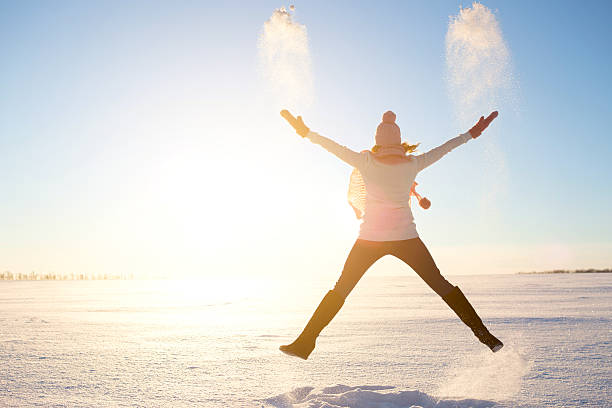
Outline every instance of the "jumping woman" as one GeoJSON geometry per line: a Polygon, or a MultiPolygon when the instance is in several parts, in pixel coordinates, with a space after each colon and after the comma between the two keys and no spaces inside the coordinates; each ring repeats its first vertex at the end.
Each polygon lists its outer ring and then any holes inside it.
{"type": "MultiPolygon", "coordinates": [[[[293,126],[298,134],[321,146],[353,167],[359,181],[363,184],[365,193],[362,218],[359,235],[348,256],[340,277],[333,288],[325,296],[302,332],[292,344],[280,346],[280,351],[306,360],[313,350],[318,336],[340,310],[346,298],[369,267],[382,257],[390,254],[405,262],[437,293],[472,331],[479,340],[495,352],[503,347],[503,343],[489,332],[476,312],[459,288],[448,282],[441,274],[427,248],[418,236],[409,201],[415,178],[418,173],[438,160],[453,149],[479,136],[498,115],[497,110],[485,118],[481,117],[477,124],[468,131],[421,155],[409,155],[416,147],[401,142],[400,127],[395,123],[396,115],[390,111],[386,112],[377,128],[375,138],[376,144],[372,149],[358,153],[312,131],[305,125],[300,116],[296,119],[286,110],[280,113],[293,126]]],[[[360,218],[359,208],[354,208],[360,218]]]]}

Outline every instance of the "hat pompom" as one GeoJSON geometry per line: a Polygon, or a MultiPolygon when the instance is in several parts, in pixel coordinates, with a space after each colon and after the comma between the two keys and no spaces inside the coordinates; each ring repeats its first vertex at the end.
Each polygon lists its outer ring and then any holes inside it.
{"type": "Polygon", "coordinates": [[[394,124],[396,119],[396,117],[395,113],[391,111],[388,111],[383,114],[382,121],[384,123],[389,123],[394,124]]]}

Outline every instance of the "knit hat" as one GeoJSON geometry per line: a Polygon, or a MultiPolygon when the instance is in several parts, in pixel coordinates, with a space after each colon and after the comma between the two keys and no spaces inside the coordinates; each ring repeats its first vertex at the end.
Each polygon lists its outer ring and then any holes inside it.
{"type": "Polygon", "coordinates": [[[378,126],[376,132],[375,140],[377,145],[383,146],[392,145],[401,145],[401,135],[399,126],[395,123],[396,117],[395,113],[391,111],[388,111],[383,114],[382,121],[378,126]]]}
{"type": "Polygon", "coordinates": [[[383,114],[382,121],[377,128],[375,137],[377,148],[375,154],[379,157],[393,155],[405,155],[405,151],[401,144],[401,135],[399,126],[395,122],[396,117],[395,113],[391,111],[388,111],[383,114]]]}

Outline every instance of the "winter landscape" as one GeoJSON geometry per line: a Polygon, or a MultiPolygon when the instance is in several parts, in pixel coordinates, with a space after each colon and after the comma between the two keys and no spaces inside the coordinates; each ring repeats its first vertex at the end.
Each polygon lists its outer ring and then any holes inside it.
{"type": "Polygon", "coordinates": [[[612,2],[608,1],[334,1],[156,1],[0,0],[0,407],[408,408],[501,408],[612,407],[612,147],[609,119],[612,115],[612,2]]]}
{"type": "Polygon", "coordinates": [[[311,311],[312,301],[327,290],[327,281],[310,282],[297,296],[295,287],[267,282],[250,281],[253,291],[237,291],[231,296],[219,295],[236,286],[236,282],[128,281],[0,282],[0,320],[3,330],[0,345],[0,399],[3,406],[62,406],[73,407],[112,406],[293,407],[365,407],[372,408],[439,407],[607,407],[612,399],[612,274],[457,276],[452,280],[462,286],[488,324],[506,344],[503,350],[494,354],[478,342],[435,295],[415,276],[366,276],[335,320],[319,339],[317,349],[307,361],[286,357],[277,347],[295,335],[311,311]]]}

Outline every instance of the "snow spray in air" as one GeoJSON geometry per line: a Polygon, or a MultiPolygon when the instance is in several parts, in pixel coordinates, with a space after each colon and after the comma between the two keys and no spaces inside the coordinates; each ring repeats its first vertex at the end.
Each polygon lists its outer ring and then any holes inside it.
{"type": "Polygon", "coordinates": [[[468,355],[447,370],[446,374],[442,376],[442,384],[436,393],[443,398],[473,398],[487,400],[506,400],[511,399],[520,392],[523,377],[530,372],[532,363],[517,350],[506,344],[502,350],[494,354],[487,350],[477,355],[468,355]]]}
{"type": "Polygon", "coordinates": [[[272,91],[284,107],[302,108],[311,104],[313,99],[313,83],[310,53],[306,26],[295,21],[293,14],[295,9],[292,5],[288,10],[283,7],[275,10],[269,19],[265,22],[258,43],[260,64],[262,72],[272,91]]]}
{"type": "MultiPolygon", "coordinates": [[[[458,14],[450,18],[446,38],[446,72],[449,95],[454,108],[458,128],[466,129],[472,126],[481,115],[485,116],[492,111],[499,110],[501,121],[511,113],[516,113],[516,94],[517,84],[514,78],[510,52],[504,39],[497,19],[494,13],[482,4],[475,2],[471,8],[461,8],[458,14]]],[[[484,194],[481,199],[481,215],[498,219],[498,202],[507,193],[508,175],[505,157],[495,138],[500,123],[496,123],[482,139],[480,144],[484,150],[483,162],[487,169],[484,176],[484,194]]]]}
{"type": "Polygon", "coordinates": [[[471,126],[473,121],[479,117],[499,108],[499,104],[510,99],[513,92],[514,83],[510,53],[502,34],[499,24],[494,14],[485,6],[479,3],[473,3],[472,8],[462,8],[458,15],[451,17],[446,36],[446,57],[447,79],[450,97],[454,105],[456,114],[462,128],[471,126]]]}

